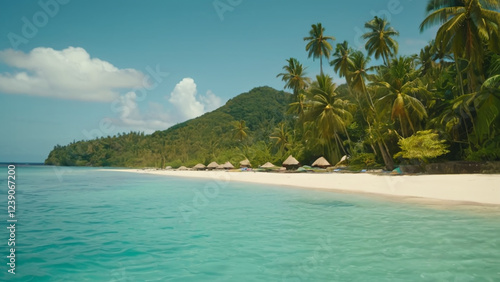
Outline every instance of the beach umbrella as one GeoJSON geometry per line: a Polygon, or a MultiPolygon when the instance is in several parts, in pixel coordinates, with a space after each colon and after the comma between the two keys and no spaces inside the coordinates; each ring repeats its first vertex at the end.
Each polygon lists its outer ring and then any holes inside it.
{"type": "Polygon", "coordinates": [[[193,167],[193,169],[200,170],[202,170],[206,168],[206,166],[200,163],[199,163],[193,167]]]}
{"type": "Polygon", "coordinates": [[[275,166],[275,165],[269,162],[265,163],[265,164],[260,167],[262,168],[274,168],[275,166]]]}
{"type": "Polygon", "coordinates": [[[223,168],[226,169],[234,169],[234,167],[228,160],[224,165],[223,163],[223,168]]]}
{"type": "Polygon", "coordinates": [[[312,165],[312,167],[319,167],[324,168],[329,167],[332,165],[323,157],[321,157],[317,159],[312,165]]]}
{"type": "Polygon", "coordinates": [[[247,159],[244,160],[240,162],[240,167],[251,167],[251,164],[249,160],[247,159]]]}
{"type": "Polygon", "coordinates": [[[215,162],[211,162],[206,168],[210,169],[214,169],[218,168],[219,164],[218,163],[214,161],[215,162]]]}

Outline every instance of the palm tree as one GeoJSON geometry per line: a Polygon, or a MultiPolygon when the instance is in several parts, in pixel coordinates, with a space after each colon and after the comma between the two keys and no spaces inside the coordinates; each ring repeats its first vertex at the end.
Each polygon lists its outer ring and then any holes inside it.
{"type": "Polygon", "coordinates": [[[286,125],[285,122],[280,122],[277,127],[274,131],[270,138],[276,140],[276,145],[279,149],[281,153],[287,150],[290,145],[290,135],[287,131],[286,125]]]}
{"type": "Polygon", "coordinates": [[[308,41],[306,47],[306,51],[308,51],[308,57],[319,58],[320,60],[320,66],[321,74],[323,74],[322,63],[322,58],[325,57],[328,59],[330,55],[330,51],[333,49],[331,45],[328,40],[334,41],[336,39],[332,36],[325,36],[324,33],[325,29],[323,28],[321,23],[311,25],[312,29],[309,32],[309,37],[304,37],[304,41],[308,41]]]}
{"type": "Polygon", "coordinates": [[[367,39],[365,46],[369,56],[374,54],[376,59],[382,58],[385,65],[389,66],[391,57],[397,54],[398,50],[398,42],[392,37],[399,36],[399,32],[394,29],[395,28],[390,27],[390,23],[385,19],[375,16],[372,20],[365,23],[365,28],[371,30],[363,35],[363,39],[367,39]]]}
{"type": "Polygon", "coordinates": [[[306,76],[305,68],[302,65],[296,58],[291,58],[286,60],[289,63],[283,67],[284,72],[277,75],[277,77],[282,77],[282,81],[286,81],[285,88],[293,89],[294,99],[297,100],[300,91],[304,89],[308,86],[310,82],[310,78],[306,76]]]}
{"type": "Polygon", "coordinates": [[[239,121],[234,121],[233,124],[233,131],[236,138],[241,142],[248,136],[247,132],[249,128],[246,126],[246,122],[243,120],[239,121]]]}
{"type": "Polygon", "coordinates": [[[375,144],[377,145],[381,154],[387,169],[392,170],[394,166],[394,163],[385,140],[385,135],[383,134],[386,123],[381,122],[380,114],[376,112],[375,106],[370,93],[373,92],[368,89],[366,85],[366,81],[372,78],[373,75],[368,74],[368,71],[372,71],[373,67],[368,67],[371,58],[366,56],[360,51],[355,51],[351,53],[352,65],[349,74],[349,79],[348,83],[353,95],[357,102],[361,111],[362,116],[368,126],[367,133],[368,142],[376,154],[375,144]]]}
{"type": "Polygon", "coordinates": [[[352,68],[353,64],[350,54],[354,51],[348,46],[348,44],[347,40],[342,43],[340,43],[336,45],[335,53],[333,55],[334,59],[330,62],[330,66],[333,66],[336,73],[338,73],[339,77],[347,77],[351,68],[352,68]]]}
{"type": "Polygon", "coordinates": [[[379,73],[375,79],[375,84],[381,88],[383,95],[378,101],[383,107],[387,105],[392,105],[391,110],[391,120],[399,119],[402,135],[404,137],[410,136],[406,123],[410,126],[412,133],[416,132],[416,125],[428,115],[425,107],[419,98],[424,98],[429,95],[427,88],[423,84],[418,77],[418,73],[415,67],[415,58],[411,57],[400,57],[392,61],[391,67],[383,67],[379,69],[379,73]]]}
{"type": "Polygon", "coordinates": [[[447,48],[454,54],[459,80],[462,87],[462,94],[464,93],[458,60],[465,59],[469,62],[468,69],[468,84],[470,92],[474,91],[477,85],[477,75],[474,74],[474,65],[478,71],[482,71],[482,65],[484,57],[484,50],[483,43],[487,42],[491,50],[496,52],[500,52],[500,14],[497,9],[500,9],[500,1],[496,0],[458,0],[454,1],[444,0],[429,0],[426,10],[428,14],[420,26],[421,33],[427,28],[434,25],[441,24],[441,26],[437,32],[435,41],[440,44],[442,49],[447,48]]]}
{"type": "Polygon", "coordinates": [[[365,81],[370,77],[368,71],[372,70],[372,67],[367,67],[370,61],[370,57],[366,57],[361,51],[354,51],[351,56],[351,60],[352,64],[349,76],[352,89],[356,92],[362,93],[363,94],[368,95],[368,100],[372,106],[373,104],[371,98],[368,94],[365,81]]]}
{"type": "Polygon", "coordinates": [[[310,88],[311,104],[306,116],[307,120],[316,123],[318,136],[326,145],[326,150],[325,152],[334,163],[338,162],[340,155],[340,149],[344,150],[343,143],[340,139],[339,134],[347,134],[346,126],[352,121],[352,114],[347,110],[348,102],[338,98],[336,91],[336,85],[328,75],[318,75],[315,81],[310,88]]]}
{"type": "Polygon", "coordinates": [[[290,104],[289,107],[288,113],[296,114],[298,117],[300,122],[301,119],[302,120],[305,114],[307,107],[308,107],[307,102],[307,98],[305,94],[304,93],[300,93],[297,98],[296,101],[290,104]]]}

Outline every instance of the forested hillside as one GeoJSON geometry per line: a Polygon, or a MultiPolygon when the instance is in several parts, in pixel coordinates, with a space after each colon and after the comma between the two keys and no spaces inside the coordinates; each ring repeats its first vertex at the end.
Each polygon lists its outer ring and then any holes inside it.
{"type": "Polygon", "coordinates": [[[292,96],[284,91],[278,91],[269,87],[258,87],[247,93],[240,94],[215,111],[207,113],[199,117],[176,125],[164,131],[158,131],[150,135],[138,132],[124,133],[93,140],[75,142],[65,146],[56,145],[44,163],[51,165],[88,166],[149,167],[163,167],[169,165],[176,167],[182,165],[190,166],[200,162],[207,163],[213,161],[224,162],[229,160],[236,163],[247,157],[255,160],[255,152],[262,151],[262,158],[270,157],[272,149],[270,136],[277,124],[285,120],[286,112],[292,96]]]}

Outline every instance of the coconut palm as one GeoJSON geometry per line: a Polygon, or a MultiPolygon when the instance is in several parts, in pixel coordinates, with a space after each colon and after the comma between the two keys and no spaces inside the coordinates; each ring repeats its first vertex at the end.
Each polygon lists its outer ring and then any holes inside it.
{"type": "MultiPolygon", "coordinates": [[[[500,51],[500,14],[497,9],[500,9],[500,1],[496,0],[458,0],[454,1],[444,0],[430,0],[426,8],[428,14],[420,26],[421,33],[427,28],[441,23],[441,26],[437,32],[435,41],[439,43],[442,48],[448,48],[454,55],[460,83],[462,83],[458,59],[465,59],[469,62],[468,71],[469,91],[473,91],[477,85],[477,75],[474,74],[474,65],[478,71],[482,71],[482,65],[484,57],[484,53],[483,42],[487,42],[491,50],[496,52],[500,51]]],[[[463,88],[462,84],[462,93],[464,93],[463,88]]]]}
{"type": "Polygon", "coordinates": [[[296,100],[296,101],[290,104],[289,107],[288,113],[290,113],[298,116],[299,120],[302,120],[308,106],[307,103],[307,98],[305,94],[300,92],[296,100]]]}
{"type": "Polygon", "coordinates": [[[297,100],[300,91],[304,89],[308,86],[310,82],[310,78],[306,76],[305,68],[303,66],[296,58],[291,58],[286,60],[289,63],[283,67],[284,72],[277,75],[277,77],[281,77],[282,81],[286,81],[285,87],[293,90],[295,100],[297,100]]]}
{"type": "Polygon", "coordinates": [[[369,56],[374,55],[376,60],[381,57],[385,65],[389,65],[391,57],[397,54],[398,50],[398,42],[392,37],[398,36],[399,32],[394,29],[395,28],[390,27],[390,23],[385,19],[375,16],[372,20],[365,23],[365,28],[371,30],[363,35],[363,39],[367,39],[365,46],[369,56]]]}
{"type": "Polygon", "coordinates": [[[330,66],[333,66],[335,72],[338,73],[339,77],[347,77],[351,68],[352,68],[353,63],[350,54],[354,51],[348,46],[348,42],[344,41],[343,43],[340,43],[336,45],[335,53],[333,55],[334,59],[330,62],[330,66]]]}
{"type": "Polygon", "coordinates": [[[400,57],[392,61],[391,67],[383,67],[379,69],[379,72],[375,79],[375,85],[381,88],[382,97],[377,102],[383,107],[387,105],[391,105],[391,119],[394,120],[398,119],[401,127],[402,136],[407,137],[411,135],[406,125],[408,124],[412,133],[416,132],[417,124],[427,116],[426,108],[420,99],[422,99],[429,95],[427,88],[423,84],[418,77],[418,73],[415,67],[415,58],[411,57],[400,57]]]}
{"type": "Polygon", "coordinates": [[[304,37],[304,41],[308,41],[306,47],[306,51],[308,51],[308,57],[319,58],[320,60],[320,68],[321,74],[323,74],[322,61],[323,57],[329,58],[331,49],[333,49],[331,45],[328,40],[334,41],[336,39],[332,36],[325,36],[324,33],[325,29],[323,28],[321,23],[311,25],[312,29],[309,32],[309,37],[304,37]]]}
{"type": "Polygon", "coordinates": [[[306,119],[316,124],[318,136],[326,145],[327,151],[330,161],[337,163],[340,157],[340,149],[344,150],[339,134],[347,134],[346,127],[352,120],[352,114],[347,110],[348,102],[338,98],[336,91],[336,85],[328,75],[318,75],[315,82],[312,85],[309,91],[312,98],[310,108],[307,112],[306,119]]]}
{"type": "MultiPolygon", "coordinates": [[[[349,77],[350,77],[350,81],[352,89],[357,92],[368,95],[365,81],[371,76],[368,73],[368,71],[372,70],[372,67],[367,67],[370,61],[370,57],[365,56],[361,51],[356,51],[352,53],[351,58],[352,64],[349,77]]],[[[368,96],[368,100],[373,104],[371,101],[371,97],[368,96]]]]}
{"type": "Polygon", "coordinates": [[[279,148],[280,152],[283,152],[287,150],[290,145],[290,135],[288,131],[287,132],[286,123],[284,122],[280,122],[277,127],[274,131],[270,138],[275,140],[276,141],[275,145],[279,148]]]}
{"type": "Polygon", "coordinates": [[[238,141],[242,142],[243,140],[247,138],[248,135],[247,132],[249,128],[246,126],[246,122],[243,120],[239,121],[235,121],[231,124],[233,124],[233,132],[238,141]]]}

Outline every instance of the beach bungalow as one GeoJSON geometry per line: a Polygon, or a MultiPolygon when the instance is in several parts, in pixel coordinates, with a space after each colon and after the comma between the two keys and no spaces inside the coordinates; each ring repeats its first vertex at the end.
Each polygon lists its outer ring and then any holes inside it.
{"type": "Polygon", "coordinates": [[[183,171],[188,170],[188,168],[184,166],[180,166],[177,170],[182,170],[183,171]]]}
{"type": "Polygon", "coordinates": [[[269,162],[267,162],[263,165],[259,167],[264,168],[274,168],[275,166],[275,165],[269,162]]]}
{"type": "Polygon", "coordinates": [[[321,157],[317,159],[312,165],[312,167],[326,168],[331,166],[331,164],[323,157],[321,157]]]}
{"type": "Polygon", "coordinates": [[[287,168],[286,169],[286,170],[290,170],[297,169],[300,165],[300,164],[291,154],[283,163],[283,167],[287,168]]]}
{"type": "Polygon", "coordinates": [[[227,161],[224,165],[223,163],[223,168],[226,169],[234,169],[234,166],[230,163],[232,162],[227,161]]]}
{"type": "Polygon", "coordinates": [[[198,170],[205,170],[206,168],[206,166],[200,163],[199,163],[193,167],[193,169],[198,170]]]}
{"type": "Polygon", "coordinates": [[[251,164],[249,160],[247,159],[246,159],[240,162],[240,168],[250,168],[251,166],[251,164]]]}
{"type": "Polygon", "coordinates": [[[215,162],[211,162],[206,168],[210,170],[217,169],[219,165],[218,163],[214,161],[215,162]]]}

